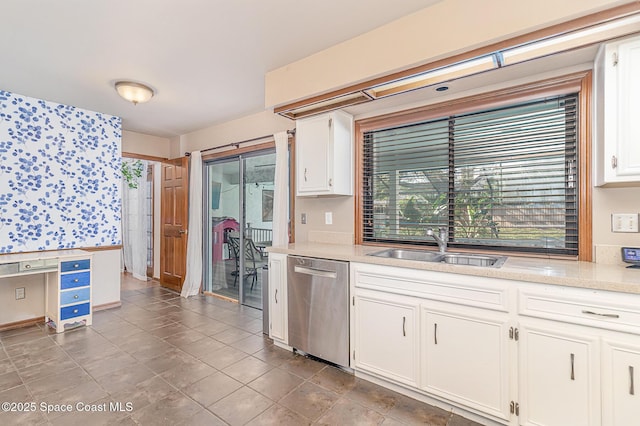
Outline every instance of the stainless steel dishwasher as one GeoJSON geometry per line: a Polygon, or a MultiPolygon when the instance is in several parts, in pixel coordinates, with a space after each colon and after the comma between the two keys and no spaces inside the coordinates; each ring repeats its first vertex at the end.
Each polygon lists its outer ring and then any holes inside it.
{"type": "Polygon", "coordinates": [[[288,334],[290,346],[306,353],[338,365],[349,367],[349,263],[345,262],[296,256],[288,256],[288,268],[287,272],[288,282],[288,334]]]}

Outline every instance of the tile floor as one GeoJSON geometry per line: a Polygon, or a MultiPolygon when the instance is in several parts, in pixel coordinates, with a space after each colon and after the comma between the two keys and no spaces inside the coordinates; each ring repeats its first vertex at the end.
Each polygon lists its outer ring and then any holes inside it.
{"type": "Polygon", "coordinates": [[[122,284],[122,307],[95,313],[93,327],[83,327],[57,335],[42,326],[33,326],[0,333],[0,402],[16,402],[10,408],[21,409],[21,413],[0,411],[0,424],[98,425],[103,424],[184,425],[283,425],[442,425],[469,426],[475,423],[448,412],[419,402],[352,376],[331,366],[277,348],[262,333],[261,311],[209,297],[184,299],[154,283],[142,283],[124,276],[122,284]]]}

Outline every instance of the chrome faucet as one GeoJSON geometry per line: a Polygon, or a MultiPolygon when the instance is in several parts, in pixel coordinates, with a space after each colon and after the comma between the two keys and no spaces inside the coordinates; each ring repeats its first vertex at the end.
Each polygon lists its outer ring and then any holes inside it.
{"type": "Polygon", "coordinates": [[[440,254],[444,254],[447,248],[448,232],[446,228],[439,228],[439,236],[435,234],[432,228],[428,228],[425,235],[433,237],[436,241],[438,245],[440,254]]]}

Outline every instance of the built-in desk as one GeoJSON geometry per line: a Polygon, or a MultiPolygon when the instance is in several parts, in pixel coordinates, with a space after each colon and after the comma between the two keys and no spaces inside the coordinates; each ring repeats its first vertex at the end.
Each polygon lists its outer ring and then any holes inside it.
{"type": "Polygon", "coordinates": [[[63,332],[67,325],[83,323],[90,326],[92,322],[92,253],[81,250],[65,250],[63,251],[53,251],[9,254],[0,256],[0,278],[37,274],[45,274],[45,323],[56,329],[57,333],[63,332]]]}

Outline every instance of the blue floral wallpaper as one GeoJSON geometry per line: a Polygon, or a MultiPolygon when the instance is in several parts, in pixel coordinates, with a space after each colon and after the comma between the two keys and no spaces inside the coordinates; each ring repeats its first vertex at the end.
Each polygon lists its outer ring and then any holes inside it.
{"type": "Polygon", "coordinates": [[[116,245],[121,244],[120,228],[121,212],[121,118],[23,96],[0,90],[0,253],[5,253],[116,245]]]}

